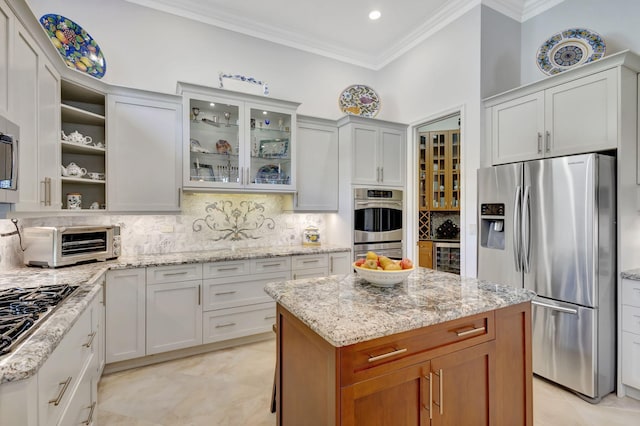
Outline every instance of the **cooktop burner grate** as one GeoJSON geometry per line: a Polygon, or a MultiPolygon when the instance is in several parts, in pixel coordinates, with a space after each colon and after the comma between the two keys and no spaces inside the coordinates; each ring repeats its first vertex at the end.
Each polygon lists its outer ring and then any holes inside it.
{"type": "Polygon", "coordinates": [[[21,341],[34,331],[37,324],[42,321],[67,297],[78,287],[62,284],[29,288],[20,288],[16,287],[0,290],[0,356],[8,353],[21,341]]]}

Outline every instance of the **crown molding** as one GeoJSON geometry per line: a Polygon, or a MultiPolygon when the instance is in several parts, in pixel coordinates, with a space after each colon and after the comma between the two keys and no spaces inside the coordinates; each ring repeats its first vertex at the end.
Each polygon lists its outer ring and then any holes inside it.
{"type": "Polygon", "coordinates": [[[206,2],[196,2],[185,0],[124,0],[132,3],[242,34],[340,61],[373,70],[378,70],[392,62],[460,17],[476,6],[483,4],[519,22],[523,22],[565,0],[449,0],[421,25],[390,47],[378,55],[368,55],[358,51],[272,26],[240,16],[219,11],[212,12],[211,8],[206,6],[206,2]]]}

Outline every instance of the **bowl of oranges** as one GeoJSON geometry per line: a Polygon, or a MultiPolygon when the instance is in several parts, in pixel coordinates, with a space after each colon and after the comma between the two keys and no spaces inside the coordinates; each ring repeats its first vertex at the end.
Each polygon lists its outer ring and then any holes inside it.
{"type": "Polygon", "coordinates": [[[411,260],[404,258],[401,260],[394,260],[384,256],[379,256],[374,252],[369,251],[364,259],[359,259],[353,263],[354,270],[356,271],[357,275],[373,285],[381,287],[390,287],[401,282],[407,278],[415,269],[411,260]]]}

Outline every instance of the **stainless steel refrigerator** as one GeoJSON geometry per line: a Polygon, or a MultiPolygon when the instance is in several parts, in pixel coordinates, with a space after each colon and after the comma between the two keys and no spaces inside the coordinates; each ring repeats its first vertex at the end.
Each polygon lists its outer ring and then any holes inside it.
{"type": "Polygon", "coordinates": [[[538,375],[562,385],[578,393],[591,402],[595,402],[615,389],[615,290],[616,286],[615,195],[615,158],[606,155],[588,154],[502,165],[478,170],[479,223],[478,278],[533,290],[537,295],[532,304],[533,372],[538,375]]]}

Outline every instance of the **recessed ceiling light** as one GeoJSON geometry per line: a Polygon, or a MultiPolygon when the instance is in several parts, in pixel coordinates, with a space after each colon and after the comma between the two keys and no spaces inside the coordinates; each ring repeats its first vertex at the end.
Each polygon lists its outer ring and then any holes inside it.
{"type": "Polygon", "coordinates": [[[369,19],[374,20],[376,20],[380,18],[381,16],[381,12],[377,10],[374,10],[369,13],[369,19]]]}
{"type": "Polygon", "coordinates": [[[210,103],[210,106],[214,107],[215,105],[215,103],[210,103]]]}
{"type": "Polygon", "coordinates": [[[267,111],[263,111],[263,115],[267,115],[267,111]]]}

